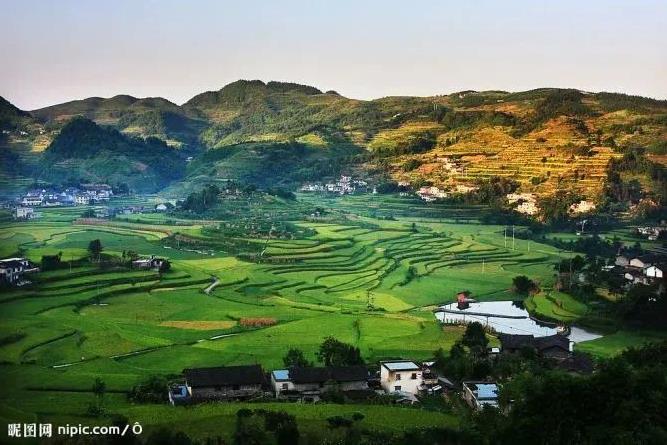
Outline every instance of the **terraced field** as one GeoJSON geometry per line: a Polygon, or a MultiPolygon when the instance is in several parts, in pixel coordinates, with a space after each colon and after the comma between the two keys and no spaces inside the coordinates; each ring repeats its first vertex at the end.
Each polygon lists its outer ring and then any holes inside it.
{"type": "MultiPolygon", "coordinates": [[[[276,239],[219,239],[200,222],[176,224],[165,216],[150,215],[150,221],[78,224],[79,210],[46,210],[41,220],[27,223],[7,223],[0,228],[4,254],[21,252],[38,263],[42,255],[62,252],[65,268],[38,273],[32,286],[0,293],[0,352],[3,358],[0,374],[8,389],[0,397],[0,418],[7,420],[82,416],[93,380],[100,376],[114,393],[109,402],[114,412],[127,412],[129,406],[121,394],[153,374],[176,376],[186,367],[260,363],[268,369],[281,366],[286,349],[299,346],[312,361],[321,340],[330,335],[358,346],[368,361],[400,357],[428,359],[437,348],[448,350],[463,332],[459,327],[440,327],[431,311],[433,305],[452,301],[457,291],[468,290],[479,300],[517,299],[510,290],[512,277],[524,273],[549,288],[553,281],[553,264],[564,254],[550,246],[522,240],[506,242],[502,226],[482,225],[477,220],[485,209],[470,207],[424,206],[411,199],[366,196],[319,202],[330,210],[325,217],[292,220],[307,236],[276,239]],[[169,257],[173,268],[165,274],[99,265],[85,260],[87,244],[94,239],[100,239],[106,255],[119,256],[126,250],[169,257]],[[204,252],[165,244],[166,233],[172,230],[198,237],[212,245],[204,252]],[[262,243],[263,253],[252,262],[243,261],[223,249],[228,241],[262,243]],[[243,319],[274,318],[275,324],[260,328],[244,327],[243,319]],[[55,408],[53,401],[61,397],[67,401],[55,408]]],[[[299,206],[318,203],[314,197],[300,197],[299,206]]]]}

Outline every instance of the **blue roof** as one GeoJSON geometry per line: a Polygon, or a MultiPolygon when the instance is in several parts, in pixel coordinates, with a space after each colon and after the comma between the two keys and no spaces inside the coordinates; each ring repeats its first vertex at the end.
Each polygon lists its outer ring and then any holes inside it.
{"type": "Polygon", "coordinates": [[[276,370],[272,371],[272,374],[275,380],[289,380],[289,370],[283,370],[276,370]]]}
{"type": "Polygon", "coordinates": [[[478,399],[496,399],[497,397],[498,386],[493,383],[486,384],[482,383],[475,384],[477,389],[476,391],[478,399]]]}

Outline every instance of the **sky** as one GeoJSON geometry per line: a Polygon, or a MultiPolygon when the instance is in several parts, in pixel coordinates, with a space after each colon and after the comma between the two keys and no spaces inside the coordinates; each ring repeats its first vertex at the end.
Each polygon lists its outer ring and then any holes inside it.
{"type": "Polygon", "coordinates": [[[366,99],[397,95],[434,95],[466,90],[497,90],[518,91],[542,87],[566,87],[592,91],[612,91],[667,99],[667,1],[663,0],[496,0],[401,0],[262,1],[254,0],[0,0],[0,95],[25,110],[92,96],[110,97],[119,93],[141,97],[160,96],[180,104],[202,91],[216,90],[237,79],[281,80],[309,84],[324,90],[332,89],[347,97],[366,99]]]}

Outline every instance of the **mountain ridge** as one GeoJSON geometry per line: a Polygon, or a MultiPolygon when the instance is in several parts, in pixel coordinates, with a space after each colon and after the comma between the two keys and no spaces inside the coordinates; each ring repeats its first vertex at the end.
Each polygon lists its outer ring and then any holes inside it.
{"type": "MultiPolygon", "coordinates": [[[[247,144],[301,144],[313,148],[328,148],[333,157],[329,162],[341,162],[340,153],[346,153],[351,169],[360,169],[390,180],[450,188],[460,185],[471,185],[496,175],[519,182],[521,190],[541,195],[553,193],[558,188],[569,187],[586,197],[594,197],[601,192],[610,160],[638,147],[645,149],[652,161],[665,165],[667,148],[667,101],[609,92],[592,93],[576,89],[542,88],[518,92],[468,90],[444,95],[426,96],[391,96],[370,100],[350,99],[337,93],[295,83],[254,80],[237,80],[215,91],[207,91],[194,96],[180,106],[160,97],[146,98],[118,95],[106,99],[94,97],[38,109],[23,117],[32,126],[25,138],[11,136],[10,147],[17,140],[27,146],[39,140],[43,150],[69,120],[81,115],[101,125],[112,127],[132,137],[156,137],[198,159],[200,152],[247,144]]],[[[222,160],[216,160],[219,172],[229,171],[222,160]]],[[[647,191],[653,187],[650,178],[641,183],[647,191]]],[[[252,170],[252,158],[243,157],[246,166],[252,170]]],[[[197,178],[206,177],[200,165],[197,178]]],[[[210,170],[210,180],[216,180],[216,173],[210,170]]],[[[301,168],[297,158],[293,168],[301,168]]]]}

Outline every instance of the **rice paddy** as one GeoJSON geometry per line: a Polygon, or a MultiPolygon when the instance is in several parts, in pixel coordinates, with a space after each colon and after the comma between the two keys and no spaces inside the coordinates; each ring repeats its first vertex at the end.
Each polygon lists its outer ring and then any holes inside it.
{"type": "MultiPolygon", "coordinates": [[[[213,247],[204,253],[166,245],[165,230],[177,230],[211,240],[202,223],[174,226],[163,217],[150,215],[151,224],[125,221],[120,224],[77,224],[78,213],[71,209],[48,209],[39,221],[6,224],[0,228],[3,254],[22,253],[33,261],[61,252],[65,268],[35,274],[33,286],[1,292],[0,378],[8,384],[0,399],[0,418],[5,420],[83,416],[86,397],[95,378],[102,377],[110,391],[124,393],[151,375],[177,376],[186,367],[260,363],[267,369],[282,367],[282,358],[289,347],[300,347],[311,361],[321,341],[330,335],[359,347],[368,362],[391,358],[428,359],[438,347],[447,351],[462,334],[462,328],[439,326],[431,310],[436,305],[453,301],[457,291],[468,290],[480,301],[519,299],[511,290],[512,277],[524,273],[548,290],[553,284],[553,264],[566,254],[549,245],[504,238],[502,226],[482,225],[477,219],[485,209],[472,207],[425,206],[411,199],[355,197],[333,200],[300,197],[300,205],[318,204],[331,209],[331,217],[292,220],[303,232],[315,235],[292,239],[240,240],[265,246],[257,261],[243,261],[230,253],[213,247]],[[120,256],[125,251],[169,257],[173,266],[167,274],[105,266],[80,260],[92,239],[100,239],[106,254],[120,256]],[[53,405],[55,394],[63,404],[53,405]]],[[[572,320],[586,311],[581,303],[553,293],[560,303],[551,305],[536,296],[532,304],[572,320]]],[[[118,394],[109,399],[109,411],[146,417],[118,394]]]]}

